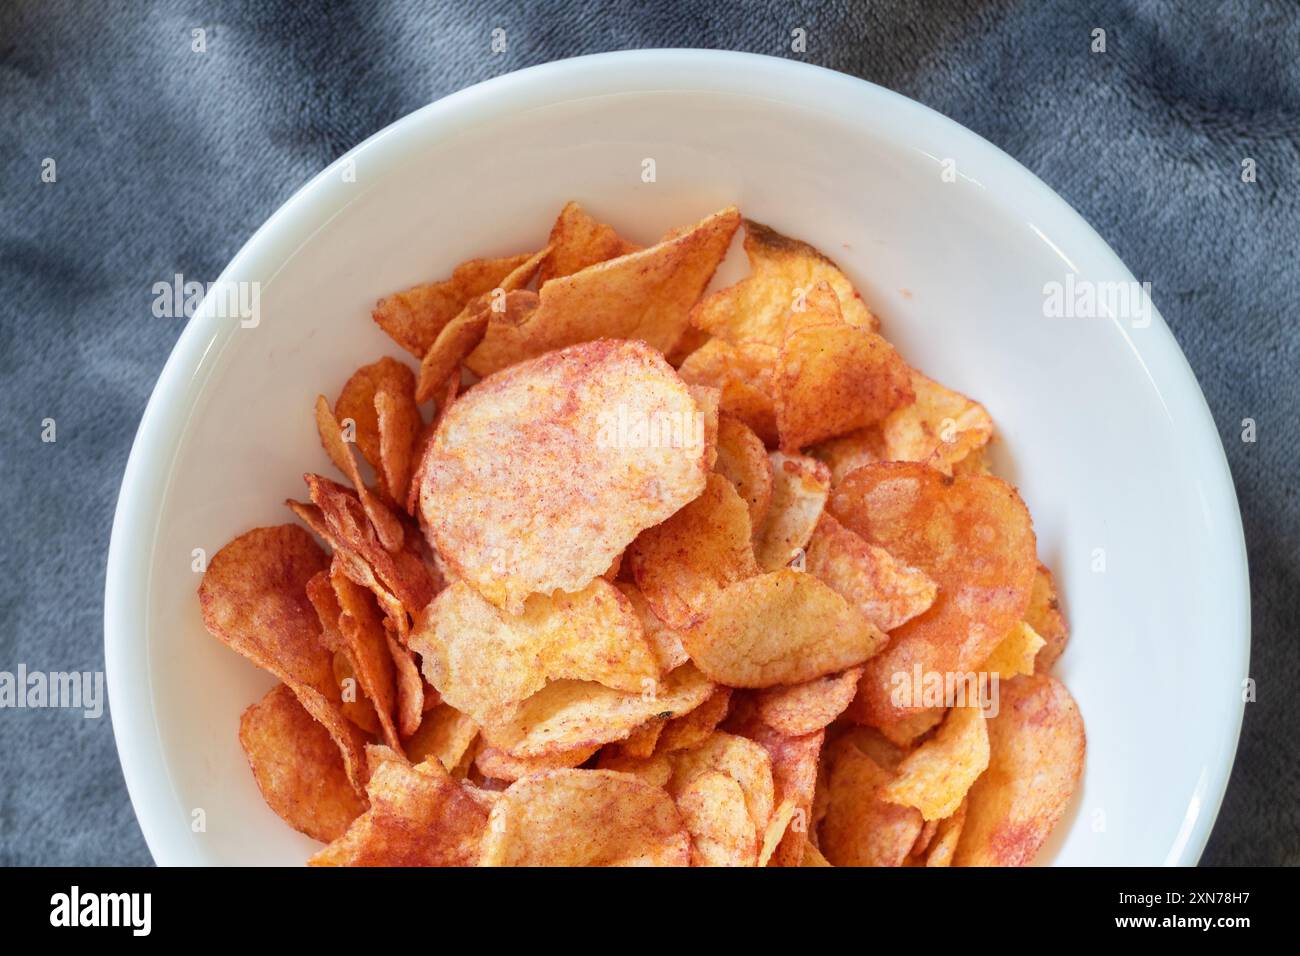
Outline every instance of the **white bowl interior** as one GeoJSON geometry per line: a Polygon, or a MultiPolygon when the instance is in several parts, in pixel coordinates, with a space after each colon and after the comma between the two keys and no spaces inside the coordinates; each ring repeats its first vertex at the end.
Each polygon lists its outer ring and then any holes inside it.
{"type": "Polygon", "coordinates": [[[1084,784],[1043,862],[1114,865],[1195,862],[1209,832],[1235,748],[1246,645],[1244,559],[1231,485],[1205,404],[1161,319],[1142,329],[1115,319],[1050,319],[1043,316],[1043,286],[1070,273],[1096,282],[1131,278],[1102,242],[1041,184],[988,144],[917,105],[858,81],[777,61],[712,54],[633,54],[561,64],[500,81],[424,110],[355,151],[355,184],[334,167],[295,198],[234,261],[225,278],[261,281],[261,325],[246,330],[205,310],[193,322],[158,388],[127,474],[111,559],[106,623],[114,717],[128,782],[152,851],[159,863],[297,864],[317,845],[287,828],[262,802],[235,737],[239,716],[273,681],[205,633],[198,608],[192,550],[214,551],[249,527],[294,520],[281,501],[304,496],[303,471],[333,473],[316,437],[310,405],[318,392],[334,397],[353,369],[386,353],[410,360],[369,321],[369,308],[382,293],[446,275],[460,259],[539,248],[559,207],[571,197],[639,243],[733,202],[748,216],[815,244],[847,270],[908,362],[987,404],[1000,430],[997,472],[1017,483],[1035,518],[1041,557],[1056,573],[1074,637],[1057,670],[1080,704],[1089,736],[1084,784]],[[957,181],[940,176],[945,158],[956,159],[957,181]],[[656,182],[641,182],[646,158],[655,160],[656,182]],[[1105,572],[1093,571],[1096,549],[1105,549],[1105,572]],[[196,809],[204,810],[206,831],[190,826],[196,809]]]}

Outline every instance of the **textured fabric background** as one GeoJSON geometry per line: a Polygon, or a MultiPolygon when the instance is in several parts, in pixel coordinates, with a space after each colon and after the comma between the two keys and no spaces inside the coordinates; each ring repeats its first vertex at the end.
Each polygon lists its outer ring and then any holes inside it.
{"type": "MultiPolygon", "coordinates": [[[[374,5],[8,2],[0,13],[0,670],[102,670],[101,608],[105,555],[119,482],[140,414],[184,321],[153,318],[151,285],[175,273],[212,279],[255,228],[315,172],[371,133],[433,99],[506,71],[584,53],[642,47],[716,47],[787,56],[792,27],[807,29],[807,61],[857,75],[922,101],[993,141],[1044,179],[1092,223],[1152,292],[1197,374],[1218,423],[1237,485],[1250,553],[1258,703],[1250,705],[1232,782],[1205,863],[1300,863],[1300,499],[1300,332],[1300,8],[1282,3],[1041,2],[937,3],[613,3],[374,5]],[[492,28],[507,30],[508,53],[489,53],[492,28]],[[1107,30],[1107,53],[1089,54],[1090,32],[1107,30]],[[57,443],[39,440],[44,418],[57,419],[57,443]],[[206,29],[207,52],[191,52],[191,29],[206,29]],[[57,183],[40,182],[45,157],[57,161],[57,183]],[[1241,441],[1241,421],[1257,421],[1258,441],[1241,441]],[[1258,182],[1240,180],[1245,158],[1257,161],[1258,182]]],[[[144,864],[150,861],[124,789],[108,718],[88,721],[66,710],[0,710],[0,864],[144,864]]]]}

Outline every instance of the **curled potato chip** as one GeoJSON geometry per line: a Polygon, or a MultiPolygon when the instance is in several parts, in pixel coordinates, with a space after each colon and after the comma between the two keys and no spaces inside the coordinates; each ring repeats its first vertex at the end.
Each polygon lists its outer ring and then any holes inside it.
{"type": "Polygon", "coordinates": [[[765,829],[775,806],[775,789],[770,756],[760,744],[739,735],[716,731],[697,746],[689,749],[676,751],[669,755],[673,770],[666,789],[676,797],[702,775],[712,771],[722,772],[740,785],[755,837],[765,829]]]}
{"type": "Polygon", "coordinates": [[[954,465],[986,444],[993,435],[993,421],[984,407],[963,395],[948,389],[913,370],[911,374],[911,386],[916,401],[899,408],[881,422],[886,460],[928,462],[942,473],[952,475],[954,465]]]}
{"type": "Polygon", "coordinates": [[[884,439],[878,426],[872,426],[853,432],[820,443],[807,451],[830,468],[832,488],[838,487],[849,474],[858,467],[886,459],[884,439]]]}
{"type": "Polygon", "coordinates": [[[732,687],[758,688],[801,683],[863,663],[885,644],[887,637],[853,609],[838,594],[810,575],[783,569],[743,580],[725,589],[714,601],[708,617],[702,624],[683,633],[683,642],[695,665],[714,680],[732,687]]]}
{"type": "Polygon", "coordinates": [[[1026,622],[1020,622],[1012,627],[998,644],[980,669],[990,674],[998,673],[1003,681],[1021,674],[1034,673],[1036,656],[1045,645],[1044,641],[1026,622]]]}
{"type": "Polygon", "coordinates": [[[884,338],[866,328],[855,327],[842,319],[836,294],[822,281],[806,293],[805,310],[787,324],[775,376],[775,410],[781,447],[792,452],[821,441],[876,424],[895,409],[913,402],[908,367],[884,338]]]}
{"type": "Polygon", "coordinates": [[[478,735],[478,727],[470,718],[445,703],[438,703],[424,714],[419,727],[405,742],[405,754],[414,765],[429,760],[437,760],[449,774],[458,767],[478,735]]]}
{"type": "Polygon", "coordinates": [[[416,732],[421,723],[425,708],[425,684],[411,651],[390,634],[385,634],[390,657],[395,669],[398,728],[402,737],[408,737],[416,732]]]}
{"type": "Polygon", "coordinates": [[[483,341],[466,360],[467,367],[484,377],[510,365],[558,349],[607,337],[642,341],[662,353],[671,351],[688,327],[689,312],[707,286],[727,250],[740,219],[735,208],[727,208],[649,248],[593,264],[570,275],[552,278],[540,288],[540,304],[529,320],[517,327],[491,325],[483,341]]]}
{"type": "Polygon", "coordinates": [[[938,586],[924,572],[898,562],[883,548],[869,543],[842,525],[830,513],[823,513],[807,546],[806,570],[827,584],[882,631],[891,631],[928,610],[935,600],[938,586]]]}
{"type": "Polygon", "coordinates": [[[699,431],[702,436],[705,451],[703,456],[706,468],[713,469],[716,463],[720,409],[720,390],[711,386],[699,385],[688,385],[688,389],[697,406],[697,417],[700,421],[699,431]]]}
{"type": "Polygon", "coordinates": [[[892,781],[881,789],[880,796],[887,801],[918,809],[926,821],[940,820],[952,815],[965,798],[971,786],[989,764],[989,744],[984,713],[977,707],[953,707],[936,734],[902,759],[892,781]]]}
{"type": "Polygon", "coordinates": [[[627,738],[615,746],[628,756],[635,758],[646,758],[653,754],[667,722],[657,718],[653,718],[632,731],[627,738]]]}
{"type": "Polygon", "coordinates": [[[689,660],[678,632],[668,626],[653,612],[640,590],[634,583],[625,581],[616,581],[615,584],[632,605],[641,623],[643,634],[653,653],[662,673],[667,673],[689,660]]]}
{"type": "Polygon", "coordinates": [[[480,845],[488,819],[489,801],[471,788],[451,778],[437,760],[412,767],[403,759],[380,759],[373,770],[367,789],[371,807],[353,822],[348,831],[307,861],[313,866],[473,866],[478,861],[480,845]]]}
{"type": "Polygon", "coordinates": [[[971,789],[967,801],[966,817],[953,861],[958,866],[1022,866],[1030,864],[1065,811],[1082,772],[1085,749],[1084,727],[1076,704],[1065,687],[1051,676],[1038,674],[1018,677],[1001,685],[998,715],[988,720],[989,767],[971,789]]]}
{"type": "Polygon", "coordinates": [[[720,408],[722,412],[742,421],[766,444],[776,444],[778,437],[774,399],[775,389],[774,372],[779,354],[776,346],[755,342],[732,343],[722,339],[710,339],[681,361],[678,372],[687,383],[714,387],[720,389],[720,408]]]}
{"type": "Polygon", "coordinates": [[[913,677],[918,670],[925,682],[933,675],[947,679],[975,672],[1010,627],[1024,617],[1036,566],[1035,539],[1028,511],[1013,487],[992,476],[945,476],[928,466],[910,462],[885,462],[856,469],[832,496],[828,507],[834,517],[871,544],[884,548],[896,559],[927,574],[938,586],[937,598],[929,610],[893,631],[890,646],[867,665],[854,715],[868,723],[885,723],[928,705],[913,677]]]}
{"type": "Polygon", "coordinates": [[[730,481],[717,474],[709,474],[704,492],[662,523],[642,532],[629,548],[631,570],[642,593],[655,615],[676,631],[690,627],[703,620],[713,599],[727,586],[759,572],[754,558],[748,509],[730,481]]]}
{"type": "Polygon", "coordinates": [[[552,228],[548,242],[549,252],[541,266],[538,283],[543,285],[552,279],[570,275],[597,263],[636,252],[640,247],[621,238],[611,226],[596,221],[576,202],[571,201],[563,207],[552,228]]]}
{"type": "Polygon", "coordinates": [[[807,243],[789,238],[762,224],[746,219],[744,246],[751,272],[743,281],[709,296],[699,303],[691,313],[691,323],[698,328],[733,342],[749,340],[780,347],[787,319],[792,308],[818,283],[826,282],[836,295],[844,320],[851,326],[876,331],[879,324],[848,279],[835,263],[807,243]]]}
{"type": "Polygon", "coordinates": [[[751,528],[761,528],[771,503],[773,488],[773,474],[771,462],[763,443],[753,431],[739,419],[723,413],[719,418],[715,471],[731,481],[749,509],[751,528]]]}
{"type": "Polygon", "coordinates": [[[774,482],[771,506],[763,526],[756,530],[755,552],[760,566],[770,571],[785,567],[800,557],[806,547],[823,512],[830,489],[830,470],[818,460],[806,456],[772,452],[770,458],[774,482]]]}
{"type": "Polygon", "coordinates": [[[414,397],[415,377],[407,365],[385,356],[376,362],[358,369],[348,380],[334,405],[333,414],[339,423],[352,422],[355,446],[374,470],[381,493],[391,500],[401,501],[410,476],[412,448],[422,422],[414,397]]]}
{"type": "Polygon", "coordinates": [[[760,867],[775,865],[773,861],[781,843],[787,834],[800,811],[793,799],[787,799],[777,806],[764,832],[756,865],[760,867]]]}
{"type": "Polygon", "coordinates": [[[1068,641],[1068,625],[1061,611],[1054,579],[1050,571],[1040,563],[1036,571],[1028,608],[1025,614],[1025,621],[1046,643],[1040,648],[1035,659],[1034,669],[1041,673],[1050,669],[1063,651],[1068,641]]]}
{"type": "Polygon", "coordinates": [[[530,775],[558,769],[565,769],[578,767],[592,757],[599,748],[595,744],[570,750],[556,752],[541,756],[524,758],[515,757],[495,747],[485,746],[479,749],[474,759],[475,767],[487,777],[504,781],[514,781],[530,775]]]}
{"type": "Polygon", "coordinates": [[[362,691],[372,704],[385,740],[390,747],[400,749],[400,740],[394,718],[397,708],[397,677],[382,619],[370,592],[345,576],[341,560],[334,560],[330,570],[330,580],[339,609],[338,628],[344,639],[351,663],[362,691]]]}
{"type": "Polygon", "coordinates": [[[669,795],[631,775],[611,771],[561,769],[527,777],[509,786],[493,806],[483,842],[480,866],[684,866],[690,863],[691,844],[682,818],[669,795]]]}
{"type": "Polygon", "coordinates": [[[294,524],[254,529],[232,540],[212,557],[198,590],[205,627],[214,637],[287,684],[311,716],[322,723],[339,748],[350,780],[359,793],[366,781],[361,735],[340,709],[341,699],[334,679],[332,654],[320,640],[320,622],[306,591],[307,581],[328,567],[329,560],[307,532],[294,524]]]}
{"type": "Polygon", "coordinates": [[[891,783],[892,775],[859,749],[850,738],[843,737],[830,748],[826,814],[819,827],[819,849],[833,866],[898,866],[903,863],[922,829],[923,818],[916,809],[887,802],[879,796],[879,790],[891,783]]]}
{"type": "Polygon", "coordinates": [[[672,776],[672,762],[667,754],[658,753],[645,757],[635,757],[626,753],[620,746],[602,748],[597,760],[597,769],[610,770],[632,775],[652,786],[659,788],[666,788],[672,776]]]}
{"type": "Polygon", "coordinates": [[[333,463],[340,468],[352,483],[367,518],[384,548],[391,552],[400,550],[404,543],[404,529],[398,518],[363,481],[358,466],[340,425],[324,396],[318,396],[316,403],[316,420],[321,441],[333,463]]]}
{"type": "Polygon", "coordinates": [[[405,509],[408,515],[416,516],[417,512],[420,488],[423,482],[424,467],[441,419],[459,394],[462,374],[457,370],[439,387],[437,404],[434,417],[422,430],[413,449],[413,463],[410,480],[405,497],[405,509]]]}
{"type": "Polygon", "coordinates": [[[675,797],[675,801],[691,839],[691,866],[742,867],[755,865],[758,851],[758,833],[748,811],[744,792],[738,781],[724,772],[711,770],[700,774],[682,787],[675,797]]]}
{"type": "Polygon", "coordinates": [[[659,683],[649,683],[639,694],[618,691],[594,682],[567,680],[555,681],[524,701],[508,721],[483,727],[485,737],[496,746],[518,757],[539,756],[560,751],[624,740],[638,727],[653,717],[668,720],[691,711],[707,700],[715,687],[694,666],[687,664],[670,673],[659,683]]]}
{"type": "Polygon", "coordinates": [[[603,572],[639,532],[662,521],[700,494],[706,483],[705,450],[697,432],[697,406],[686,387],[660,355],[642,343],[606,340],[576,346],[515,366],[478,384],[454,403],[443,418],[425,461],[420,510],[432,544],[453,569],[492,602],[519,614],[527,595],[534,592],[578,591],[603,572]]]}
{"type": "Polygon", "coordinates": [[[855,696],[862,669],[856,667],[799,684],[769,688],[758,692],[755,696],[756,709],[761,719],[770,727],[788,736],[800,736],[822,730],[844,711],[855,696]]]}
{"type": "Polygon", "coordinates": [[[420,619],[409,643],[421,656],[424,674],[446,701],[484,726],[508,720],[520,703],[552,681],[566,679],[598,682],[626,692],[640,692],[645,681],[657,682],[660,671],[630,601],[613,585],[599,577],[577,594],[532,595],[519,616],[511,616],[494,607],[465,582],[456,582],[440,593],[420,619]]]}
{"type": "MultiPolygon", "coordinates": [[[[881,723],[877,729],[884,738],[897,747],[906,748],[914,741],[931,730],[942,722],[948,709],[940,705],[911,712],[897,720],[881,723]]],[[[850,708],[849,716],[857,720],[857,706],[859,699],[855,699],[854,706],[850,708]]]]}
{"type": "Polygon", "coordinates": [[[678,750],[693,748],[703,743],[727,716],[732,694],[731,688],[715,685],[708,697],[699,705],[689,712],[667,720],[656,742],[656,753],[666,754],[678,750]]]}
{"type": "MultiPolygon", "coordinates": [[[[540,300],[536,293],[518,287],[505,292],[504,287],[470,302],[462,313],[445,326],[422,360],[416,395],[417,400],[426,401],[434,397],[438,388],[451,377],[458,375],[461,365],[483,340],[492,324],[515,329],[527,322],[538,309],[540,300]]],[[[515,285],[508,277],[506,284],[515,285]]]]}
{"type": "Polygon", "coordinates": [[[367,809],[350,782],[338,747],[326,729],[303,708],[287,685],[279,684],[257,703],[247,708],[240,720],[239,738],[257,783],[268,806],[290,826],[324,843],[343,835],[352,821],[367,809]]]}
{"type": "Polygon", "coordinates": [[[926,867],[944,867],[951,866],[964,824],[966,813],[966,805],[964,801],[954,814],[939,822],[934,835],[927,850],[926,867]]]}
{"type": "Polygon", "coordinates": [[[804,854],[800,863],[795,865],[809,867],[830,867],[831,865],[816,847],[811,843],[807,843],[803,848],[804,854]]]}

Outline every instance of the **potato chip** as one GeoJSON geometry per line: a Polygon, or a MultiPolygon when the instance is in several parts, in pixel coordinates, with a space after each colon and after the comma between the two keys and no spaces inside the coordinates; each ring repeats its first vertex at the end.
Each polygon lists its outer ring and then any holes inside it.
{"type": "Polygon", "coordinates": [[[490,745],[480,748],[474,759],[475,767],[487,777],[504,781],[514,781],[530,775],[558,769],[576,768],[589,760],[599,748],[594,745],[534,757],[518,758],[490,745]]]}
{"type": "Polygon", "coordinates": [[[540,301],[537,293],[524,289],[515,289],[500,295],[490,294],[471,301],[462,313],[445,326],[422,360],[416,395],[417,400],[426,401],[434,397],[439,387],[454,375],[458,375],[461,365],[485,337],[491,324],[517,329],[530,319],[539,306],[540,301]]]}
{"type": "Polygon", "coordinates": [[[1065,687],[1051,676],[1038,674],[1018,677],[1001,684],[999,713],[988,722],[990,756],[987,770],[971,789],[967,802],[966,818],[953,861],[958,866],[1022,866],[1030,864],[1065,811],[1081,775],[1085,750],[1084,728],[1077,706],[1065,687]]]}
{"type": "Polygon", "coordinates": [[[713,600],[726,586],[760,572],[754,558],[748,508],[732,484],[719,474],[709,474],[704,492],[662,523],[642,532],[629,548],[630,567],[637,584],[655,615],[676,631],[690,627],[703,621],[713,600]]]}
{"type": "Polygon", "coordinates": [[[376,362],[358,369],[348,380],[334,405],[334,416],[340,424],[352,423],[353,441],[363,457],[374,469],[379,489],[388,499],[400,502],[409,481],[412,449],[422,423],[414,398],[415,376],[405,364],[385,356],[376,362]]]}
{"type": "Polygon", "coordinates": [[[720,389],[720,408],[722,412],[742,421],[766,444],[776,444],[778,440],[775,401],[775,370],[779,354],[777,346],[754,342],[731,343],[721,339],[711,339],[695,350],[681,362],[678,370],[683,380],[689,383],[714,387],[720,389]]]}
{"type": "Polygon", "coordinates": [[[653,717],[668,720],[691,711],[708,699],[715,687],[694,666],[687,664],[670,673],[656,685],[648,685],[640,694],[617,691],[594,682],[567,680],[553,682],[522,703],[510,721],[482,728],[490,742],[515,756],[527,757],[624,740],[638,727],[653,717]]]}
{"type": "Polygon", "coordinates": [[[837,488],[852,471],[861,466],[886,459],[886,453],[883,436],[878,426],[872,426],[828,440],[808,449],[808,453],[830,467],[832,488],[837,488]]]}
{"type": "Polygon", "coordinates": [[[430,761],[413,768],[402,759],[381,760],[372,773],[367,790],[371,807],[353,822],[347,832],[307,861],[313,866],[472,866],[478,861],[480,846],[488,822],[489,800],[449,776],[438,761],[430,761]]]}
{"type": "Polygon", "coordinates": [[[803,848],[804,855],[799,865],[807,867],[830,867],[831,865],[816,847],[808,842],[803,848]]]}
{"type": "Polygon", "coordinates": [[[749,509],[751,528],[761,528],[771,503],[773,488],[773,470],[766,449],[756,434],[739,419],[723,413],[719,418],[716,462],[713,469],[732,483],[749,509]]]}
{"type": "Polygon", "coordinates": [[[909,853],[909,862],[914,861],[920,858],[924,859],[927,850],[937,831],[940,821],[936,820],[927,820],[923,825],[922,829],[918,836],[909,853]]]}
{"type": "Polygon", "coordinates": [[[643,636],[639,619],[629,601],[613,584],[598,578],[577,594],[532,595],[526,603],[522,614],[514,618],[488,603],[469,585],[459,581],[441,592],[418,621],[409,646],[421,655],[424,674],[445,700],[483,726],[508,721],[519,704],[551,681],[566,679],[598,682],[626,692],[640,692],[644,682],[655,683],[661,675],[653,653],[643,636]]]}
{"type": "Polygon", "coordinates": [[[892,631],[890,646],[868,664],[861,687],[859,719],[877,725],[934,703],[924,700],[923,687],[912,687],[915,673],[948,678],[975,672],[1011,626],[1023,618],[1036,566],[1035,539],[1028,511],[1013,487],[992,476],[947,477],[920,463],[888,462],[857,468],[831,497],[829,509],[838,520],[867,541],[888,551],[894,558],[927,574],[938,586],[937,598],[929,610],[892,631]],[[899,694],[899,679],[906,679],[899,694]]]}
{"type": "Polygon", "coordinates": [[[884,548],[871,544],[842,525],[830,513],[823,513],[807,546],[806,571],[826,583],[882,631],[892,631],[931,608],[937,593],[937,584],[921,570],[907,566],[894,559],[884,548]]]}
{"type": "Polygon", "coordinates": [[[756,530],[755,552],[760,566],[770,571],[785,567],[801,557],[822,514],[830,489],[830,470],[818,460],[805,456],[773,452],[770,456],[774,481],[771,506],[763,526],[756,530]]]}
{"type": "MultiPolygon", "coordinates": [[[[673,771],[667,787],[670,794],[680,795],[700,776],[712,771],[720,772],[735,780],[740,786],[755,835],[764,832],[775,806],[775,786],[773,780],[771,758],[760,744],[739,735],[716,731],[696,747],[670,753],[673,771]]],[[[759,848],[755,842],[754,853],[759,848]]]]}
{"type": "Polygon", "coordinates": [[[332,654],[320,641],[320,623],[305,588],[309,579],[327,568],[329,560],[306,531],[294,524],[254,529],[232,540],[212,557],[198,591],[205,625],[211,635],[288,685],[308,713],[323,725],[340,749],[349,779],[360,793],[366,780],[361,735],[340,711],[341,698],[333,675],[332,654]]]}
{"type": "Polygon", "coordinates": [[[713,690],[702,703],[689,712],[667,720],[656,742],[656,752],[663,754],[696,747],[708,739],[727,716],[732,694],[731,688],[715,685],[713,690]]]}
{"type": "Polygon", "coordinates": [[[396,679],[398,728],[402,737],[408,737],[416,732],[421,723],[425,709],[425,684],[411,651],[390,634],[386,634],[386,641],[390,657],[394,666],[396,679]]]}
{"type": "Polygon", "coordinates": [[[486,376],[510,365],[558,349],[603,338],[640,340],[662,353],[671,351],[688,326],[688,314],[703,292],[725,254],[740,220],[735,208],[727,208],[703,220],[695,226],[649,248],[600,262],[567,276],[553,278],[541,287],[539,308],[519,327],[491,325],[481,345],[467,358],[466,365],[479,376],[486,376]]]}
{"type": "Polygon", "coordinates": [[[955,464],[987,443],[993,434],[993,421],[983,406],[957,392],[947,389],[913,369],[911,373],[911,386],[916,401],[892,412],[881,424],[886,460],[928,462],[944,474],[951,475],[955,464]]]}
{"type": "Polygon", "coordinates": [[[877,332],[879,324],[849,280],[834,263],[809,244],[789,238],[762,224],[746,219],[744,246],[751,272],[743,281],[706,297],[691,313],[691,323],[698,328],[733,342],[756,341],[779,347],[782,343],[787,316],[791,310],[817,283],[826,282],[837,296],[844,321],[851,326],[877,332]]]}
{"type": "Polygon", "coordinates": [[[822,730],[844,711],[855,696],[862,668],[850,668],[838,674],[832,674],[799,684],[769,688],[755,693],[755,701],[759,717],[773,729],[790,736],[800,736],[822,730]]]}
{"type": "Polygon", "coordinates": [[[423,481],[424,467],[440,421],[459,393],[461,385],[461,373],[458,368],[439,388],[437,406],[433,420],[424,426],[415,444],[413,452],[413,465],[405,499],[405,509],[408,515],[417,516],[419,490],[423,481]]]}
{"type": "Polygon", "coordinates": [[[449,705],[440,702],[424,714],[420,726],[405,742],[405,754],[414,765],[428,760],[437,760],[449,773],[456,769],[471,747],[478,735],[478,727],[472,720],[449,705]]]}
{"type": "Polygon", "coordinates": [[[835,293],[822,281],[806,293],[805,310],[787,324],[775,376],[775,410],[781,447],[788,452],[876,424],[892,411],[913,401],[908,367],[884,338],[866,328],[856,327],[843,320],[835,293]]]}
{"type": "Polygon", "coordinates": [[[613,745],[619,748],[627,756],[635,758],[646,758],[653,754],[667,722],[658,718],[654,718],[634,730],[621,744],[613,745]]]}
{"type": "Polygon", "coordinates": [[[654,754],[648,757],[634,757],[628,754],[618,745],[603,747],[597,759],[597,769],[615,771],[632,775],[652,786],[659,788],[666,788],[672,776],[672,763],[668,754],[654,754]]]}
{"type": "Polygon", "coordinates": [[[998,673],[1002,681],[1022,674],[1034,673],[1036,656],[1045,645],[1044,641],[1026,622],[1020,622],[1012,627],[995,648],[979,670],[992,674],[998,673]]]}
{"type": "Polygon", "coordinates": [[[706,468],[712,470],[716,464],[719,421],[720,415],[720,389],[705,385],[688,385],[688,390],[696,404],[699,423],[696,431],[702,438],[705,450],[703,457],[706,468]]]}
{"type": "Polygon", "coordinates": [[[1061,611],[1054,579],[1050,571],[1040,563],[1036,572],[1025,620],[1046,643],[1038,652],[1035,661],[1035,670],[1040,673],[1045,672],[1052,667],[1063,651],[1068,641],[1069,634],[1066,619],[1061,611]]]}
{"type": "Polygon", "coordinates": [[[565,769],[527,777],[509,786],[493,806],[483,843],[480,866],[684,866],[690,862],[691,844],[681,816],[668,794],[630,775],[611,771],[565,769]]]}
{"type": "Polygon", "coordinates": [[[381,544],[390,552],[400,550],[404,542],[404,529],[397,517],[363,481],[355,459],[338,421],[324,396],[318,396],[316,403],[316,420],[321,441],[333,463],[340,468],[352,483],[369,522],[373,527],[381,544]]]}
{"type": "Polygon", "coordinates": [[[927,850],[926,867],[944,867],[951,866],[964,824],[966,816],[966,803],[963,802],[953,815],[939,822],[934,836],[927,850]]]}
{"type": "Polygon", "coordinates": [[[863,663],[885,644],[887,637],[853,609],[838,594],[812,576],[788,569],[755,576],[729,586],[714,600],[708,617],[702,624],[683,633],[683,642],[695,665],[714,681],[733,687],[759,688],[801,683],[863,663]]]}
{"type": "MultiPolygon", "coordinates": [[[[882,722],[877,729],[884,738],[897,747],[907,748],[918,738],[927,733],[942,722],[948,709],[939,705],[911,712],[895,721],[882,722]]],[[[848,716],[852,719],[858,719],[860,696],[849,709],[848,716]]]]}
{"type": "Polygon", "coordinates": [[[653,653],[662,673],[667,673],[684,663],[689,659],[681,640],[679,633],[671,628],[655,615],[640,590],[633,582],[616,580],[615,584],[632,605],[641,623],[643,634],[653,653]]]}
{"type": "Polygon", "coordinates": [[[576,346],[521,364],[478,384],[454,403],[441,422],[426,461],[419,509],[432,543],[457,573],[493,602],[518,614],[532,592],[579,591],[608,568],[615,557],[645,528],[659,523],[700,494],[706,483],[703,443],[695,432],[697,408],[688,390],[660,355],[642,343],[606,340],[576,346]]]}
{"type": "Polygon", "coordinates": [[[550,280],[571,275],[597,263],[639,251],[640,247],[621,238],[611,226],[596,221],[577,203],[571,201],[563,207],[552,228],[548,242],[550,251],[542,264],[538,283],[543,285],[550,280]]]}
{"type": "Polygon", "coordinates": [[[342,699],[340,708],[345,716],[368,736],[377,737],[383,733],[375,707],[370,698],[358,690],[359,686],[355,668],[349,652],[345,650],[334,651],[332,663],[334,677],[342,699]]]}
{"type": "Polygon", "coordinates": [[[691,840],[691,866],[734,867],[755,866],[759,848],[758,832],[747,808],[744,791],[733,777],[720,771],[707,771],[695,777],[676,794],[675,801],[691,840]]]}
{"type": "Polygon", "coordinates": [[[765,829],[756,865],[760,867],[775,865],[772,860],[800,810],[793,799],[787,799],[777,806],[765,829]]]}
{"type": "Polygon", "coordinates": [[[891,783],[892,775],[859,749],[847,738],[840,738],[828,753],[829,769],[826,814],[819,827],[819,850],[833,866],[898,866],[903,863],[922,828],[922,816],[916,809],[887,802],[879,796],[879,790],[891,783]]]}
{"type": "Polygon", "coordinates": [[[903,758],[892,781],[881,789],[880,796],[887,801],[918,809],[926,821],[940,820],[953,814],[965,798],[971,786],[989,765],[989,745],[985,716],[979,707],[953,707],[934,736],[903,758]]]}
{"type": "Polygon", "coordinates": [[[259,702],[247,708],[240,720],[239,738],[260,791],[269,807],[293,828],[325,843],[342,835],[354,819],[366,810],[366,803],[357,794],[347,776],[340,752],[327,730],[304,709],[288,686],[280,683],[259,702]]]}
{"type": "Polygon", "coordinates": [[[445,325],[456,317],[470,300],[495,288],[510,274],[530,259],[530,253],[496,259],[476,259],[459,264],[447,280],[416,286],[379,300],[372,314],[373,320],[396,342],[418,359],[424,356],[445,325]]]}
{"type": "Polygon", "coordinates": [[[397,708],[397,677],[382,619],[370,591],[347,578],[341,561],[336,559],[331,564],[330,581],[340,610],[338,628],[343,637],[359,685],[366,698],[372,702],[384,738],[390,747],[400,749],[400,741],[394,719],[397,708]]]}

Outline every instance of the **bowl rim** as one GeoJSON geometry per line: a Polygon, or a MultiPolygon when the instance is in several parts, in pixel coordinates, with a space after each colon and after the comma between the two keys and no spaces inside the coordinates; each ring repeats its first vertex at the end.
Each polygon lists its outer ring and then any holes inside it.
{"type": "MultiPolygon", "coordinates": [[[[1090,243],[1108,270],[1133,282],[1133,276],[1102,237],[1062,198],[1013,158],[972,131],[923,104],[865,80],[803,62],[751,53],[690,49],[658,49],[594,54],[546,63],[494,77],[441,98],[395,121],[352,148],[303,185],[260,226],[221,272],[219,285],[245,273],[268,275],[267,264],[282,262],[356,197],[337,173],[343,164],[367,154],[371,160],[400,160],[415,133],[444,135],[497,122],[502,116],[554,103],[606,94],[687,91],[757,96],[805,108],[847,103],[907,115],[909,124],[978,155],[985,182],[1016,185],[1016,212],[1090,243]]],[[[175,791],[159,735],[146,633],[152,564],[164,500],[182,436],[230,328],[204,303],[182,331],[149,397],[123,474],[107,556],[104,605],[104,649],[111,718],[122,771],[137,820],[156,864],[175,865],[200,862],[187,850],[189,823],[175,812],[175,791]]],[[[1157,357],[1166,374],[1158,388],[1187,409],[1189,434],[1205,460],[1216,464],[1215,474],[1203,474],[1208,505],[1224,518],[1223,565],[1229,572],[1222,595],[1240,623],[1234,638],[1242,675],[1250,673],[1250,594],[1245,540],[1231,472],[1210,409],[1186,359],[1158,310],[1152,307],[1153,326],[1129,346],[1143,358],[1157,357]]],[[[1232,756],[1218,766],[1206,766],[1179,840],[1165,863],[1191,866],[1199,860],[1219,811],[1234,762],[1244,709],[1241,701],[1219,728],[1221,751],[1232,756]]]]}

